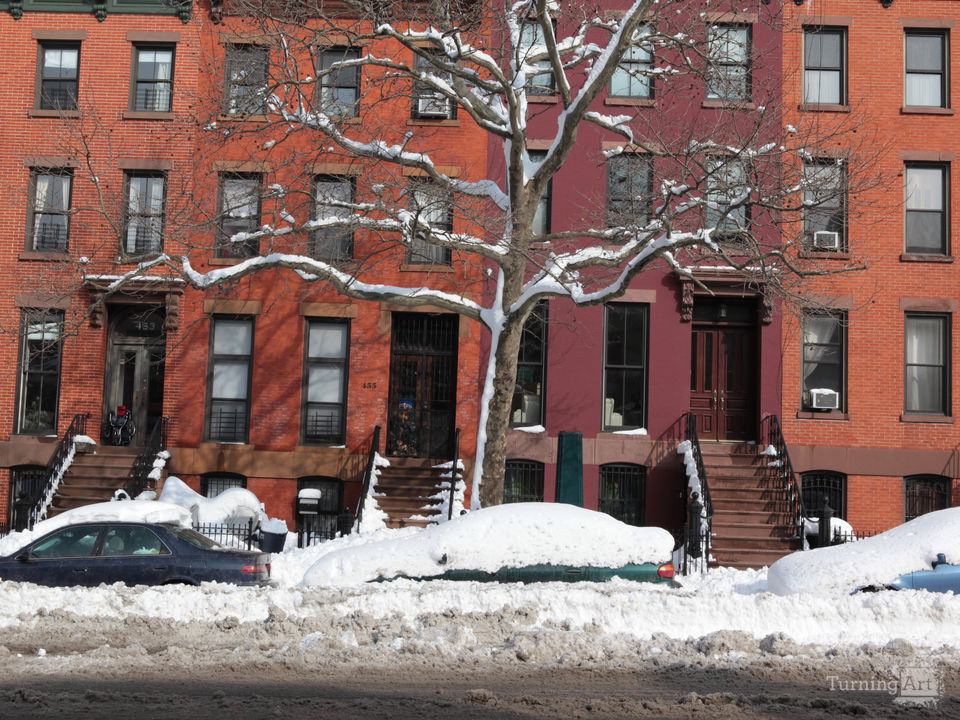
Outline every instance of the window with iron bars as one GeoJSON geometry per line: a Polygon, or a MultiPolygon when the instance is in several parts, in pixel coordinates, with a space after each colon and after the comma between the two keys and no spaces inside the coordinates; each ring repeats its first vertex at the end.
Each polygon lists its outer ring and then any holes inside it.
{"type": "Polygon", "coordinates": [[[507,460],[505,468],[503,503],[536,502],[542,502],[544,493],[544,464],[539,462],[526,460],[507,460]]]}
{"type": "Polygon", "coordinates": [[[214,498],[226,490],[232,488],[246,488],[246,478],[241,475],[230,473],[212,473],[201,476],[201,495],[208,498],[214,498]]]}
{"type": "Polygon", "coordinates": [[[818,518],[823,505],[825,499],[833,511],[834,517],[846,519],[846,489],[847,479],[845,474],[831,471],[818,470],[801,473],[801,493],[805,510],[808,516],[812,518],[818,518]]]}
{"type": "Polygon", "coordinates": [[[646,468],[640,465],[625,463],[612,463],[600,466],[599,510],[625,523],[636,526],[643,526],[644,520],[646,468]]]}
{"type": "Polygon", "coordinates": [[[933,475],[915,475],[904,478],[905,488],[904,517],[905,522],[930,512],[948,508],[951,504],[951,481],[948,477],[933,475]]]}
{"type": "Polygon", "coordinates": [[[296,518],[296,529],[302,547],[334,538],[339,530],[339,518],[343,507],[343,483],[339,478],[319,477],[304,477],[298,479],[298,498],[296,518]],[[300,496],[303,490],[320,490],[320,495],[316,502],[304,502],[300,496]]]}

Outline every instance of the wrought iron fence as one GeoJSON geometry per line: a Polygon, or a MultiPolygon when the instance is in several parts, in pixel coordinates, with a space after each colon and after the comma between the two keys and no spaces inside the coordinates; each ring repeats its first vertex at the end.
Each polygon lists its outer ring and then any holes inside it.
{"type": "Polygon", "coordinates": [[[232,524],[198,523],[191,526],[195,531],[225,546],[251,550],[258,542],[259,538],[255,530],[255,520],[251,519],[245,524],[232,524]]]}
{"type": "Polygon", "coordinates": [[[349,534],[352,528],[354,520],[354,515],[348,512],[344,512],[337,515],[331,515],[301,516],[297,534],[297,546],[301,548],[327,541],[343,535],[349,534]]]}
{"type": "Polygon", "coordinates": [[[11,530],[9,526],[3,523],[0,527],[0,538],[4,537],[10,534],[11,530]]]}

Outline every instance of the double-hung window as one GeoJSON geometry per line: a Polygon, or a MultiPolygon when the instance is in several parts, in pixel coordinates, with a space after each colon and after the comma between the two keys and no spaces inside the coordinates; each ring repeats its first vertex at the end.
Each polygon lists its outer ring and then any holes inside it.
{"type": "Polygon", "coordinates": [[[450,248],[430,242],[427,238],[434,233],[448,233],[452,231],[453,217],[452,196],[450,192],[429,181],[415,180],[410,183],[410,209],[414,215],[414,220],[420,229],[416,230],[408,254],[407,262],[413,264],[451,264],[452,254],[450,248]]]}
{"type": "Polygon", "coordinates": [[[314,182],[315,218],[318,223],[333,223],[328,225],[321,225],[312,232],[310,248],[311,257],[321,260],[335,261],[353,258],[354,233],[352,228],[339,223],[347,222],[354,214],[350,207],[354,201],[355,186],[353,177],[327,175],[317,176],[314,182]]]}
{"type": "Polygon", "coordinates": [[[344,117],[357,117],[360,87],[360,66],[355,64],[341,65],[359,60],[360,52],[358,48],[344,47],[334,47],[321,52],[319,59],[319,110],[326,115],[344,117]]]}
{"type": "Polygon", "coordinates": [[[527,95],[538,96],[555,94],[555,80],[549,59],[545,58],[546,52],[545,37],[541,25],[535,20],[528,20],[521,25],[519,45],[517,55],[518,65],[527,65],[527,71],[525,87],[527,95]],[[544,57],[535,60],[528,57],[535,46],[544,57]]]}
{"type": "Polygon", "coordinates": [[[607,173],[607,222],[610,227],[629,226],[642,226],[648,223],[652,198],[652,163],[648,156],[628,153],[609,158],[606,163],[607,173]]]}
{"type": "Polygon", "coordinates": [[[235,173],[226,173],[220,176],[220,204],[217,253],[218,257],[249,257],[257,255],[259,251],[259,238],[252,237],[260,228],[261,204],[261,178],[260,174],[235,173]]]}
{"type": "Polygon", "coordinates": [[[827,159],[810,161],[805,164],[803,177],[804,195],[803,221],[804,225],[804,248],[813,251],[847,251],[846,227],[847,188],[845,168],[843,164],[836,160],[827,159]]]}
{"type": "Polygon", "coordinates": [[[650,28],[645,28],[637,33],[634,44],[627,48],[611,78],[609,96],[614,98],[647,99],[653,98],[654,94],[653,73],[654,58],[651,45],[644,42],[644,37],[650,35],[650,28]]]}
{"type": "Polygon", "coordinates": [[[707,203],[705,217],[706,225],[721,234],[737,235],[747,229],[749,224],[749,203],[746,168],[743,161],[736,157],[718,156],[709,161],[706,166],[707,175],[705,181],[707,193],[707,203]]]}
{"type": "Polygon", "coordinates": [[[834,105],[846,104],[847,94],[846,42],[847,28],[829,27],[805,27],[804,32],[804,55],[803,102],[807,104],[834,105]]]}
{"type": "Polygon", "coordinates": [[[18,395],[17,393],[17,432],[28,434],[55,434],[57,430],[57,420],[63,332],[63,312],[58,310],[24,309],[21,316],[18,395]]]}
{"type": "Polygon", "coordinates": [[[127,206],[126,221],[126,229],[123,247],[124,254],[133,256],[162,252],[165,213],[166,177],[162,173],[142,172],[131,172],[126,175],[127,206]]]}
{"type": "Polygon", "coordinates": [[[326,320],[309,320],[307,326],[304,391],[303,439],[305,443],[343,444],[345,438],[348,352],[350,324],[342,321],[326,320]]]}
{"type": "Polygon", "coordinates": [[[802,407],[808,410],[830,410],[843,411],[846,406],[845,388],[846,370],[846,315],[843,311],[829,312],[809,312],[803,315],[803,362],[802,407]]]}
{"type": "Polygon", "coordinates": [[[69,169],[34,169],[32,176],[30,226],[28,230],[28,249],[47,252],[64,252],[68,251],[69,215],[71,201],[72,173],[69,169]]]}
{"type": "MultiPolygon", "coordinates": [[[[532,224],[531,230],[534,235],[542,236],[550,233],[551,227],[551,215],[552,178],[548,182],[538,202],[532,224]]],[[[548,151],[540,150],[528,150],[528,156],[532,162],[541,163],[545,160],[548,151]]]]}
{"type": "Polygon", "coordinates": [[[933,31],[907,30],[905,34],[905,76],[904,105],[916,107],[948,107],[948,102],[946,66],[947,62],[947,36],[945,32],[933,31]]]}
{"type": "Polygon", "coordinates": [[[224,110],[226,114],[247,115],[262,115],[266,113],[266,104],[268,88],[269,48],[246,44],[227,45],[226,52],[226,70],[224,100],[224,110]]]}
{"type": "Polygon", "coordinates": [[[748,26],[738,25],[716,25],[708,28],[706,99],[739,102],[749,101],[751,95],[750,58],[751,31],[748,26]]]}
{"type": "MultiPolygon", "coordinates": [[[[414,85],[412,116],[419,119],[432,119],[436,120],[451,119],[455,117],[456,105],[437,88],[422,79],[416,79],[414,85]]],[[[444,83],[448,84],[452,83],[452,74],[437,67],[434,62],[442,63],[446,56],[441,53],[432,53],[430,57],[418,54],[414,57],[414,77],[433,76],[444,83]]]]}
{"type": "Polygon", "coordinates": [[[947,213],[948,201],[948,166],[940,164],[922,164],[912,163],[905,166],[906,189],[905,204],[906,208],[905,253],[945,255],[949,254],[947,213]]]}
{"type": "Polygon", "coordinates": [[[949,380],[950,362],[950,314],[907,313],[905,320],[904,412],[908,414],[939,415],[950,416],[950,384],[949,380]]]}
{"type": "Polygon", "coordinates": [[[136,45],[134,49],[134,83],[131,110],[144,112],[171,112],[172,106],[174,47],[167,45],[136,45]]]}
{"type": "Polygon", "coordinates": [[[77,43],[45,43],[39,45],[39,78],[38,107],[42,109],[68,111],[77,111],[80,47],[77,43]]]}
{"type": "Polygon", "coordinates": [[[511,424],[526,426],[542,425],[545,393],[545,369],[547,330],[547,302],[540,302],[532,310],[523,327],[518,355],[517,376],[511,410],[511,424]]]}
{"type": "Polygon", "coordinates": [[[642,428],[646,421],[646,409],[649,305],[645,304],[612,303],[605,306],[604,334],[604,388],[603,425],[605,429],[642,428]]]}
{"type": "Polygon", "coordinates": [[[210,371],[208,386],[208,403],[207,436],[209,441],[247,443],[254,324],[252,318],[214,317],[212,323],[210,371]]]}

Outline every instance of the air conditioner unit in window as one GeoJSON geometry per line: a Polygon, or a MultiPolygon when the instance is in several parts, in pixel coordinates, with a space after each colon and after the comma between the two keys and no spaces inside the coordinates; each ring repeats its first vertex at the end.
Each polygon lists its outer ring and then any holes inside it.
{"type": "Polygon", "coordinates": [[[818,231],[814,233],[813,244],[816,249],[823,250],[840,250],[840,236],[838,232],[824,231],[818,231]]]}
{"type": "Polygon", "coordinates": [[[811,404],[814,409],[831,410],[839,409],[840,394],[836,391],[831,389],[810,389],[811,404]]]}
{"type": "Polygon", "coordinates": [[[417,112],[418,116],[424,118],[428,117],[445,118],[449,117],[449,103],[445,98],[431,95],[427,95],[417,98],[417,112]]]}

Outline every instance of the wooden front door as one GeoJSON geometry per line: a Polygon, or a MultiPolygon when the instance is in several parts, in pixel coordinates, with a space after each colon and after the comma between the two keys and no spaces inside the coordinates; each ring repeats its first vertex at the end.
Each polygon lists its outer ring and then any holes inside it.
{"type": "Polygon", "coordinates": [[[691,412],[696,415],[698,435],[701,440],[729,440],[742,441],[755,439],[757,431],[756,400],[756,388],[758,380],[756,369],[755,332],[752,327],[725,327],[713,325],[694,325],[692,337],[691,412]]]}

